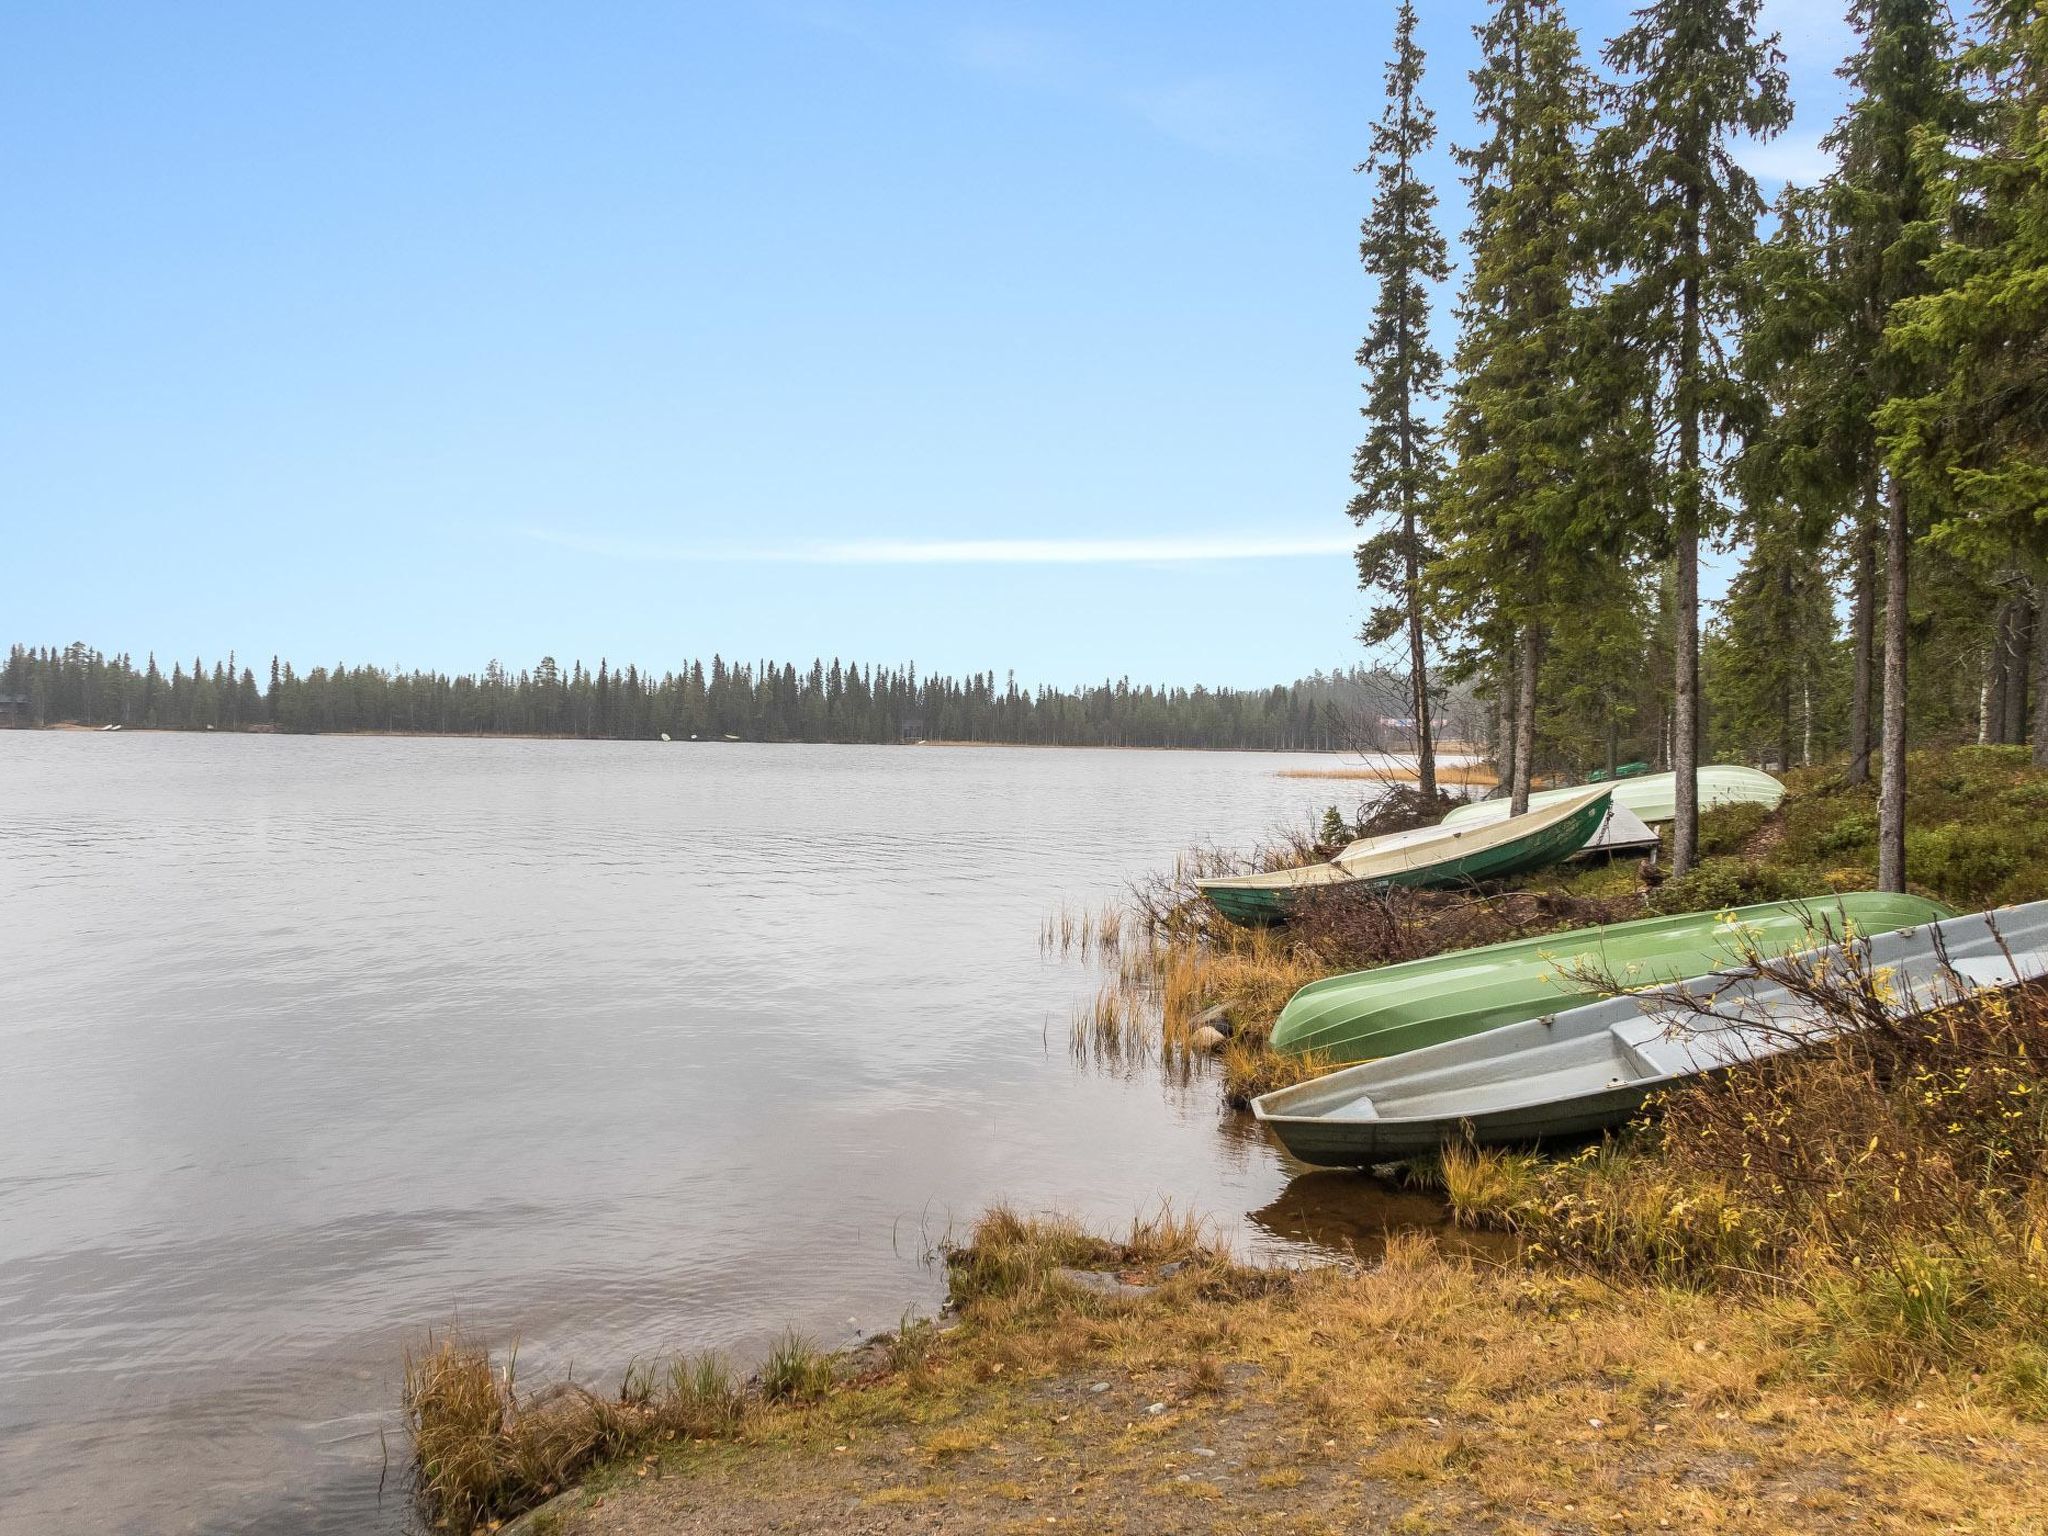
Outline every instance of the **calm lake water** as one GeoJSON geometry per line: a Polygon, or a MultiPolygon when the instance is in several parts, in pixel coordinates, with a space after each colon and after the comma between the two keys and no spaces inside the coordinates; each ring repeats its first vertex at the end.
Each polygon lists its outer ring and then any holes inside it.
{"type": "Polygon", "coordinates": [[[1202,1081],[1178,1087],[1152,1069],[1115,1077],[1069,1059],[1068,1021],[1098,980],[1087,965],[1040,956],[1039,922],[1062,899],[1097,904],[1195,840],[1239,846],[1362,787],[1278,776],[1331,760],[1242,754],[9,733],[0,739],[0,1530],[48,1532],[405,1531],[404,1448],[394,1417],[403,1348],[452,1320],[497,1343],[520,1340],[522,1374],[612,1375],[633,1354],[713,1347],[746,1359],[789,1324],[836,1346],[938,1300],[928,1247],[996,1196],[1120,1220],[1164,1197],[1214,1213],[1249,1248],[1273,1252],[1370,1241],[1384,1220],[1428,1219],[1361,1179],[1295,1172],[1202,1081]]]}

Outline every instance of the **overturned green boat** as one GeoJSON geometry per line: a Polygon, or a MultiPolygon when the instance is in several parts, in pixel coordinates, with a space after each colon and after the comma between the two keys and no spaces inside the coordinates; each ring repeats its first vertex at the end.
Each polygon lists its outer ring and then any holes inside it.
{"type": "Polygon", "coordinates": [[[1345,887],[1372,889],[1394,886],[1444,888],[1483,879],[1506,878],[1565,860],[1588,843],[1603,826],[1613,790],[1606,785],[1574,788],[1522,817],[1496,819],[1477,826],[1430,826],[1353,843],[1328,862],[1257,874],[1197,881],[1199,891],[1224,918],[1249,927],[1282,921],[1311,893],[1345,887]]]}
{"type": "MultiPolygon", "coordinates": [[[[1717,764],[1699,767],[1696,778],[1698,805],[1702,811],[1729,804],[1752,803],[1774,810],[1784,797],[1784,786],[1770,774],[1741,765],[1717,764]]],[[[1676,817],[1676,773],[1665,772],[1618,778],[1612,782],[1614,804],[1627,809],[1646,823],[1670,822],[1676,817]]],[[[1505,819],[1509,813],[1509,801],[1505,797],[1471,802],[1456,807],[1443,818],[1442,825],[1473,825],[1505,819]]],[[[1539,791],[1530,797],[1531,812],[1582,792],[1579,787],[1539,791]]]]}
{"type": "Polygon", "coordinates": [[[1327,978],[1300,989],[1281,1012],[1272,1035],[1272,1047],[1286,1053],[1321,1052],[1340,1062],[1363,1061],[1442,1043],[1593,1001],[1602,991],[1570,972],[1607,976],[1632,989],[1683,980],[1738,963],[1751,948],[1769,956],[1955,916],[1953,910],[1932,900],[1896,893],[1857,892],[1758,904],[1726,911],[1662,916],[1517,940],[1327,978]]]}

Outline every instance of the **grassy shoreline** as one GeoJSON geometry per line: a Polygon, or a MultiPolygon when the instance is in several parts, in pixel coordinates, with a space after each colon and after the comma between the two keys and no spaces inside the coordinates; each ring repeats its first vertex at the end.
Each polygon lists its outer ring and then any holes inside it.
{"type": "MultiPolygon", "coordinates": [[[[945,1260],[955,1311],[825,1365],[798,1348],[736,1394],[695,1365],[608,1397],[541,1394],[539,1438],[576,1455],[542,1468],[516,1446],[535,1421],[478,1350],[456,1359],[472,1416],[450,1444],[508,1479],[487,1502],[441,1505],[450,1529],[475,1529],[580,1479],[544,1522],[559,1533],[1028,1528],[1335,1531],[2048,1530],[2048,1183],[2048,1000],[2033,991],[1671,1097],[1661,1118],[1573,1159],[1454,1153],[1427,1170],[1461,1219],[1517,1234],[1520,1249],[1496,1264],[1421,1236],[1397,1238],[1377,1266],[1247,1270],[1171,1212],[1107,1239],[1062,1220],[992,1211],[945,1260]]],[[[1709,820],[1706,863],[1685,881],[1643,887],[1633,864],[1556,874],[1513,895],[1398,898],[1265,935],[1213,927],[1181,898],[1208,854],[1141,891],[1108,922],[1049,923],[1040,943],[1101,959],[1110,979],[1074,1036],[1078,1052],[1153,1052],[1168,1071],[1199,1070],[1195,1022],[1222,1007],[1232,1028],[1218,1085],[1227,1093],[1300,1066],[1272,1056],[1260,1034],[1294,985],[1330,970],[1596,921],[1868,884],[1869,795],[1801,774],[1778,813],[1724,812],[1709,820]]],[[[1911,869],[1930,892],[1967,909],[2048,894],[2048,779],[2013,749],[1964,749],[1916,759],[1911,869]]]]}

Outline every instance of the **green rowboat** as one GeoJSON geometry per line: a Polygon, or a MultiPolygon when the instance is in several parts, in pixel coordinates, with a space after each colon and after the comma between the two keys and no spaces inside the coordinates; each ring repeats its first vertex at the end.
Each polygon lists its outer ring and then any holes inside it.
{"type": "MultiPolygon", "coordinates": [[[[1733,968],[1672,986],[1593,1002],[1467,1038],[1352,1067],[1253,1100],[1254,1115],[1299,1159],[1318,1165],[1365,1166],[1431,1153],[1452,1142],[1474,1145],[1557,1143],[1620,1127],[1641,1110],[1649,1096],[1675,1085],[1823,1042],[1841,1027],[1804,1004],[1778,975],[1733,968]]],[[[1882,979],[1881,1006],[1893,1019],[1908,1019],[1976,993],[2021,985],[2048,975],[2048,901],[1881,933],[1801,953],[1794,970],[1853,983],[1859,978],[1882,979]]]]}
{"type": "Polygon", "coordinates": [[[1265,873],[1198,881],[1199,891],[1223,917],[1251,927],[1281,921],[1309,894],[1339,888],[1379,889],[1394,886],[1440,888],[1517,875],[1567,859],[1594,837],[1605,821],[1612,786],[1576,787],[1523,817],[1496,819],[1481,825],[1429,827],[1354,843],[1329,862],[1265,873]]]}
{"type": "Polygon", "coordinates": [[[1937,902],[1903,894],[1861,892],[1759,904],[1721,912],[1663,916],[1506,942],[1323,979],[1300,989],[1284,1008],[1271,1035],[1274,1049],[1291,1053],[1320,1051],[1340,1062],[1362,1061],[1435,1045],[1593,1001],[1600,991],[1563,973],[1591,969],[1636,988],[1687,979],[1739,962],[1748,944],[1772,956],[1854,935],[1866,935],[1952,917],[1954,911],[1937,902]]]}
{"type": "MultiPolygon", "coordinates": [[[[1757,803],[1774,810],[1785,794],[1783,785],[1768,773],[1739,765],[1719,764],[1700,767],[1697,777],[1699,807],[1703,810],[1731,803],[1757,803]]],[[[1670,772],[1617,779],[1612,785],[1615,805],[1625,807],[1646,823],[1670,822],[1676,815],[1676,774],[1670,772]]],[[[1442,825],[1471,825],[1507,818],[1510,805],[1506,797],[1466,803],[1453,809],[1443,819],[1442,825]]],[[[1536,792],[1530,798],[1531,811],[1581,792],[1577,787],[1536,792]]]]}

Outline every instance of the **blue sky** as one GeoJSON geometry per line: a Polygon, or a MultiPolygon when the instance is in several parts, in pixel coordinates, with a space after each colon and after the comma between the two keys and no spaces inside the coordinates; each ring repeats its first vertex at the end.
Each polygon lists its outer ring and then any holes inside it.
{"type": "MultiPolygon", "coordinates": [[[[1361,429],[1353,354],[1372,299],[1355,253],[1390,4],[727,4],[9,4],[0,73],[0,489],[11,559],[3,640],[443,667],[563,660],[840,655],[1062,684],[1105,676],[1256,685],[1355,660],[1347,463],[1361,429]]],[[[1779,1],[1799,115],[1791,135],[1749,157],[1767,182],[1812,176],[1848,38],[1835,10],[1779,1]]],[[[1427,6],[1428,90],[1447,141],[1466,136],[1473,4],[1427,6]]],[[[1569,5],[1589,51],[1623,23],[1623,5],[1569,5]]],[[[1463,226],[1463,197],[1440,145],[1444,227],[1463,226]]]]}

